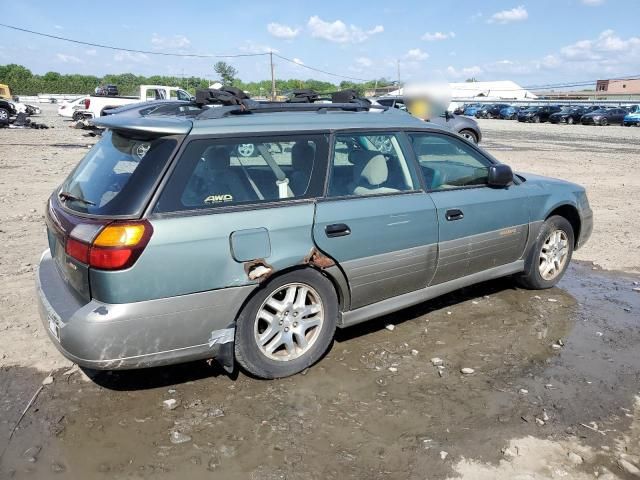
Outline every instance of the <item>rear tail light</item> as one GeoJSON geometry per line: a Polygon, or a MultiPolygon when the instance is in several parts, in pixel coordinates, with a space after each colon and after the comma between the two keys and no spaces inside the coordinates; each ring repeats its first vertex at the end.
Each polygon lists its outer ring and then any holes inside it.
{"type": "Polygon", "coordinates": [[[78,237],[85,237],[81,240],[74,237],[75,228],[67,239],[65,249],[67,254],[77,260],[94,268],[106,270],[116,270],[128,268],[133,265],[146,246],[153,232],[153,228],[149,222],[145,220],[137,222],[114,222],[107,225],[91,240],[87,240],[86,236],[80,231],[78,237]]]}
{"type": "Polygon", "coordinates": [[[84,107],[85,109],[89,109],[90,105],[90,99],[88,98],[84,100],[84,107]]]}

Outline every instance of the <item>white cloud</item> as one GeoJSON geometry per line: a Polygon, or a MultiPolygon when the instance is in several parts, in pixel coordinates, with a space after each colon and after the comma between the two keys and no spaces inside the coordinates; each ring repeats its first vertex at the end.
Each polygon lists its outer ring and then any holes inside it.
{"type": "Polygon", "coordinates": [[[568,79],[579,75],[583,78],[608,78],[623,76],[635,71],[640,63],[640,36],[623,38],[618,35],[612,30],[605,30],[593,39],[583,39],[562,47],[542,57],[529,60],[516,60],[504,59],[485,63],[479,66],[457,69],[452,66],[448,68],[446,72],[450,77],[461,78],[477,75],[484,73],[486,77],[494,78],[516,76],[528,78],[534,75],[538,77],[544,76],[568,79]]]}
{"type": "Polygon", "coordinates": [[[414,48],[416,49],[410,49],[404,56],[405,59],[412,61],[421,61],[426,59],[430,56],[427,53],[418,48],[414,48]]]}
{"type": "Polygon", "coordinates": [[[151,42],[154,48],[161,49],[183,49],[188,47],[191,45],[191,41],[186,36],[177,34],[172,36],[167,37],[163,37],[155,33],[151,37],[151,42]]]}
{"type": "Polygon", "coordinates": [[[582,0],[582,3],[589,6],[598,6],[604,3],[604,0],[582,0]]]}
{"type": "Polygon", "coordinates": [[[300,28],[293,28],[287,25],[272,22],[267,25],[267,29],[269,33],[273,36],[277,38],[286,39],[292,39],[298,36],[301,30],[300,28]]]}
{"type": "Polygon", "coordinates": [[[509,10],[505,10],[498,12],[494,13],[488,21],[488,23],[494,23],[505,24],[513,22],[523,21],[528,18],[528,13],[524,6],[522,5],[509,10]]]}
{"type": "Polygon", "coordinates": [[[56,53],[56,58],[60,61],[64,63],[80,63],[81,61],[80,59],[72,55],[65,54],[61,53],[56,53]]]}
{"type": "Polygon", "coordinates": [[[54,28],[58,30],[64,30],[64,27],[60,25],[54,25],[54,28]]]}
{"type": "Polygon", "coordinates": [[[365,68],[371,67],[373,65],[373,61],[370,59],[366,57],[357,57],[355,61],[357,65],[358,65],[365,68]]]}
{"type": "Polygon", "coordinates": [[[114,54],[113,59],[118,62],[128,62],[141,63],[145,62],[149,59],[147,55],[142,53],[138,53],[125,51],[121,51],[114,54]]]}
{"type": "Polygon", "coordinates": [[[301,65],[304,65],[304,62],[300,59],[295,57],[292,59],[294,63],[301,65]]]}
{"type": "Polygon", "coordinates": [[[97,50],[95,49],[87,49],[89,50],[85,50],[85,54],[89,56],[96,56],[97,54],[97,50]]]}
{"type": "Polygon", "coordinates": [[[311,16],[307,24],[313,38],[320,38],[337,43],[359,43],[363,42],[373,35],[384,32],[384,27],[381,25],[377,25],[367,31],[355,25],[346,25],[342,20],[336,20],[332,22],[323,21],[319,16],[311,16]]]}
{"type": "Polygon", "coordinates": [[[426,32],[421,38],[422,40],[431,41],[440,41],[455,38],[455,33],[453,32],[433,32],[435,33],[426,32]]]}
{"type": "Polygon", "coordinates": [[[452,66],[447,67],[446,72],[447,76],[454,79],[475,77],[483,73],[483,69],[479,66],[475,65],[477,66],[466,67],[458,70],[452,66]]]}
{"type": "Polygon", "coordinates": [[[242,52],[249,53],[266,53],[273,52],[277,54],[278,50],[268,45],[260,44],[254,42],[248,39],[243,46],[239,47],[242,52]]]}

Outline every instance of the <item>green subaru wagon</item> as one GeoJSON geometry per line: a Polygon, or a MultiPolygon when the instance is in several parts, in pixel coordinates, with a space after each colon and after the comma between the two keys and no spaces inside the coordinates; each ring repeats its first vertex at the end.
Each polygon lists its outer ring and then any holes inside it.
{"type": "Polygon", "coordinates": [[[583,186],[530,174],[515,174],[482,149],[446,129],[394,109],[374,109],[362,103],[262,103],[239,99],[221,105],[186,104],[175,108],[140,106],[95,121],[107,130],[49,199],[45,213],[49,248],[42,254],[37,276],[41,317],[50,337],[62,354],[83,367],[108,370],[142,368],[215,357],[230,372],[237,362],[246,372],[265,379],[293,375],[316,363],[330,347],[336,328],[345,328],[481,281],[509,275],[526,288],[541,289],[555,286],[566,270],[574,250],[584,244],[592,232],[592,214],[583,186]]]}

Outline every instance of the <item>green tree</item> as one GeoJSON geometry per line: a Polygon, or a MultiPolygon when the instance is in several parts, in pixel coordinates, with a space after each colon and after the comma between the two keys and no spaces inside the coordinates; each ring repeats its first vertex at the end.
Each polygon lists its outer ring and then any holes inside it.
{"type": "Polygon", "coordinates": [[[214,71],[219,75],[221,83],[226,86],[233,86],[236,81],[237,70],[231,65],[223,61],[218,61],[214,66],[214,71]]]}

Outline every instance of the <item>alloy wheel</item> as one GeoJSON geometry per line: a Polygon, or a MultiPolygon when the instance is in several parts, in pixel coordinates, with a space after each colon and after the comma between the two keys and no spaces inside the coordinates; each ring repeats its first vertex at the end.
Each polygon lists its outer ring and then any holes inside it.
{"type": "Polygon", "coordinates": [[[324,321],[324,308],[321,297],[316,290],[307,284],[299,283],[290,283],[279,288],[266,299],[258,310],[254,324],[254,338],[260,350],[267,358],[278,361],[290,361],[303,355],[309,350],[319,337],[324,321]]]}
{"type": "Polygon", "coordinates": [[[548,235],[543,244],[540,252],[539,263],[539,273],[544,280],[552,280],[558,276],[563,270],[567,261],[569,252],[568,236],[564,230],[557,229],[553,231],[548,235]]]}

